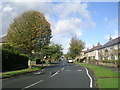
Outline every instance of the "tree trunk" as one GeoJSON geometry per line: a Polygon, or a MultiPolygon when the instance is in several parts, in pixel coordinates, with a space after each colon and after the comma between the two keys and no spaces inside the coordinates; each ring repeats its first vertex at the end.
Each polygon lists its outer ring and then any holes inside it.
{"type": "Polygon", "coordinates": [[[42,68],[43,66],[43,59],[41,59],[42,63],[42,68]]]}
{"type": "Polygon", "coordinates": [[[30,68],[31,69],[32,68],[31,61],[30,59],[28,62],[29,69],[30,68]]]}

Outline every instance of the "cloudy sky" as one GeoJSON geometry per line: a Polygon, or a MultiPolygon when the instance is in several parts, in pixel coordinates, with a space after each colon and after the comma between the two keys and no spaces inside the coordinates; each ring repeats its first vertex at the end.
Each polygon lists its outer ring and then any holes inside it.
{"type": "MultiPolygon", "coordinates": [[[[11,0],[11,2],[4,2],[0,3],[0,9],[2,16],[2,34],[0,34],[0,36],[2,36],[6,34],[8,30],[9,24],[12,23],[13,19],[24,12],[28,10],[37,10],[43,13],[44,13],[45,16],[51,24],[52,34],[53,38],[51,40],[52,42],[57,43],[62,45],[64,49],[64,53],[66,53],[69,47],[70,40],[73,36],[77,36],[79,39],[83,40],[86,44],[86,48],[89,48],[93,46],[93,44],[96,45],[99,41],[102,45],[103,44],[108,41],[109,36],[111,36],[115,39],[118,35],[118,3],[116,2],[78,2],[80,1],[74,2],[46,2],[45,0],[41,0],[44,2],[34,2],[34,0],[30,0],[30,2],[24,2],[26,1],[21,2],[18,0],[11,0]]],[[[1,17],[0,19],[1,21],[1,17]]]]}

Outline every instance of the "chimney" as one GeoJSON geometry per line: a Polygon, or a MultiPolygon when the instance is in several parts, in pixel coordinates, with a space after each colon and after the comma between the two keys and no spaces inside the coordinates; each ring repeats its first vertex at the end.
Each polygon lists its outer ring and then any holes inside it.
{"type": "Polygon", "coordinates": [[[113,37],[109,36],[109,41],[113,39],[111,38],[113,37]]]}
{"type": "Polygon", "coordinates": [[[101,45],[99,41],[97,46],[100,46],[101,45]]]}

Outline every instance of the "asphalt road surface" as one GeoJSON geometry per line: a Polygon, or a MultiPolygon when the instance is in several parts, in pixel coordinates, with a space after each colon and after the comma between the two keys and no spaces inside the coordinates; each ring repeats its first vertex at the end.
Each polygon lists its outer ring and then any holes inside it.
{"type": "Polygon", "coordinates": [[[95,81],[93,73],[89,70],[88,69],[76,64],[72,63],[67,63],[67,62],[63,60],[64,61],[62,61],[57,64],[53,66],[49,66],[41,70],[35,72],[29,73],[15,77],[2,80],[2,88],[16,88],[20,90],[25,90],[31,88],[94,88],[95,86],[95,81]]]}

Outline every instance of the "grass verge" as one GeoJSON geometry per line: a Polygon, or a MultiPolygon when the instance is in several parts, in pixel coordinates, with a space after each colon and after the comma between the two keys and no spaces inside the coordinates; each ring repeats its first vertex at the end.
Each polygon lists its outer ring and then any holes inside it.
{"type": "Polygon", "coordinates": [[[99,88],[118,88],[118,78],[114,78],[114,77],[118,77],[118,73],[109,69],[97,66],[88,64],[80,63],[75,62],[75,64],[78,64],[84,67],[90,68],[94,73],[97,79],[97,83],[99,88]],[[104,78],[102,78],[102,77],[106,77],[104,78]],[[100,77],[101,77],[100,79],[99,77],[100,77]]]}
{"type": "Polygon", "coordinates": [[[0,76],[3,78],[4,78],[8,77],[6,78],[10,77],[22,74],[34,71],[42,69],[44,67],[33,67],[30,69],[25,69],[14,71],[7,72],[1,73],[0,72],[0,76]]]}

